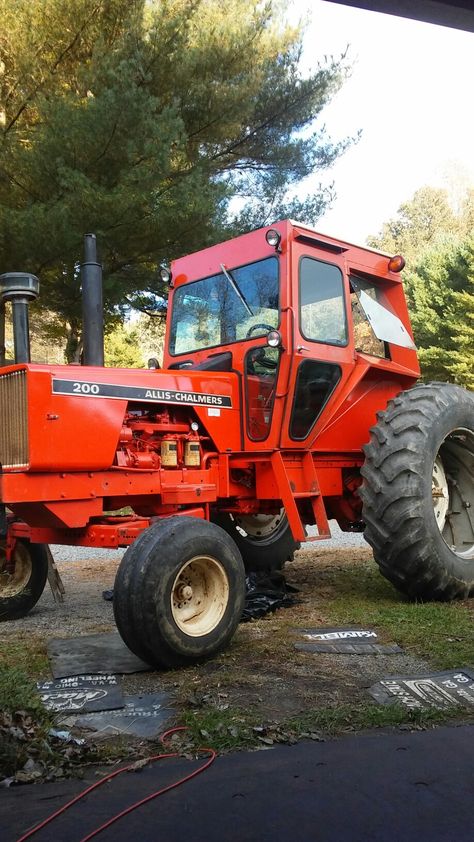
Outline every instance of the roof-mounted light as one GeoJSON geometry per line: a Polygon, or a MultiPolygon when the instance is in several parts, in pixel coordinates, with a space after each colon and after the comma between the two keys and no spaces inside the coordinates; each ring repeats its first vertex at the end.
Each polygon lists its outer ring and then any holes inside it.
{"type": "Polygon", "coordinates": [[[277,251],[281,251],[281,245],[280,247],[281,239],[281,234],[275,229],[268,229],[265,236],[267,243],[277,251]]]}
{"type": "Polygon", "coordinates": [[[159,270],[159,276],[162,282],[172,286],[172,274],[170,269],[166,266],[161,266],[159,270]]]}
{"type": "Polygon", "coordinates": [[[405,265],[405,260],[403,256],[399,255],[396,255],[389,259],[388,266],[389,271],[398,273],[404,269],[405,265]]]}

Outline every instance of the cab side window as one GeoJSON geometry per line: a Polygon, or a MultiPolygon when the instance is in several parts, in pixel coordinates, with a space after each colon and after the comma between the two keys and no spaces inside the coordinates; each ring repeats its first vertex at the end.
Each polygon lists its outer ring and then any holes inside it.
{"type": "Polygon", "coordinates": [[[380,339],[376,336],[367,314],[364,309],[361,303],[360,296],[361,291],[365,292],[372,300],[380,303],[380,292],[375,286],[362,279],[350,276],[351,306],[353,323],[354,341],[355,350],[370,355],[382,358],[388,358],[390,357],[387,343],[380,339]]]}
{"type": "Polygon", "coordinates": [[[311,341],[339,345],[347,345],[347,326],[344,303],[343,282],[343,275],[338,266],[304,256],[300,262],[300,324],[302,336],[311,341]]]}

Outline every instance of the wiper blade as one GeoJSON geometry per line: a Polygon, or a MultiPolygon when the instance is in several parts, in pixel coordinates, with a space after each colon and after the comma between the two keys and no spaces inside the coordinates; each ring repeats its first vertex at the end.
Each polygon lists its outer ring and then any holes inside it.
{"type": "Polygon", "coordinates": [[[228,271],[224,265],[225,264],[220,264],[221,269],[226,278],[232,286],[234,290],[251,316],[255,316],[253,312],[240,289],[237,284],[228,271]]]}

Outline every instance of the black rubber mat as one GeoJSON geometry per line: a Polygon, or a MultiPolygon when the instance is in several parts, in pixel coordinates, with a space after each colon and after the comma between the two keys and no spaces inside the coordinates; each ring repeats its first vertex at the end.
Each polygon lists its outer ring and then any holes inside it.
{"type": "Polygon", "coordinates": [[[48,644],[47,650],[53,678],[61,678],[69,676],[102,673],[117,674],[133,673],[152,669],[131,652],[126,646],[118,633],[104,633],[68,639],[52,639],[48,644]]]}
{"type": "Polygon", "coordinates": [[[393,654],[403,652],[397,643],[380,643],[377,632],[375,630],[358,626],[342,626],[340,627],[326,627],[293,629],[293,631],[300,639],[295,645],[295,649],[312,654],[324,653],[365,655],[370,653],[379,654],[393,654]]]}
{"type": "Polygon", "coordinates": [[[369,689],[370,694],[381,704],[400,704],[410,709],[418,709],[433,707],[440,709],[461,706],[467,707],[472,711],[474,707],[474,670],[464,669],[444,671],[411,676],[394,676],[386,677],[373,685],[369,689]]]}
{"type": "Polygon", "coordinates": [[[38,682],[37,686],[41,700],[48,710],[67,714],[75,713],[112,710],[124,707],[124,699],[120,680],[117,676],[104,674],[94,675],[88,674],[47,681],[38,682]]]}
{"type": "Polygon", "coordinates": [[[160,693],[124,696],[124,708],[116,710],[109,710],[99,713],[92,713],[78,718],[75,722],[76,727],[92,732],[94,738],[114,735],[135,736],[144,739],[156,738],[159,734],[163,733],[171,719],[176,717],[176,713],[171,706],[171,698],[168,693],[160,693]]]}

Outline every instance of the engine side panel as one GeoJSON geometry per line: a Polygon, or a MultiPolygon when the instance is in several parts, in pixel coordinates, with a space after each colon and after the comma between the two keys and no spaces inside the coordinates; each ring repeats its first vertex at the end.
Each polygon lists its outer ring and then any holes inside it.
{"type": "Polygon", "coordinates": [[[21,431],[18,448],[22,453],[13,455],[0,445],[0,460],[4,471],[52,472],[105,470],[113,464],[126,412],[134,407],[177,406],[189,410],[189,415],[212,440],[212,447],[221,451],[242,449],[240,400],[238,377],[235,373],[195,372],[170,372],[147,370],[110,369],[87,367],[25,365],[5,368],[0,375],[0,401],[5,402],[4,389],[16,372],[26,372],[26,398],[9,424],[21,431]]]}

